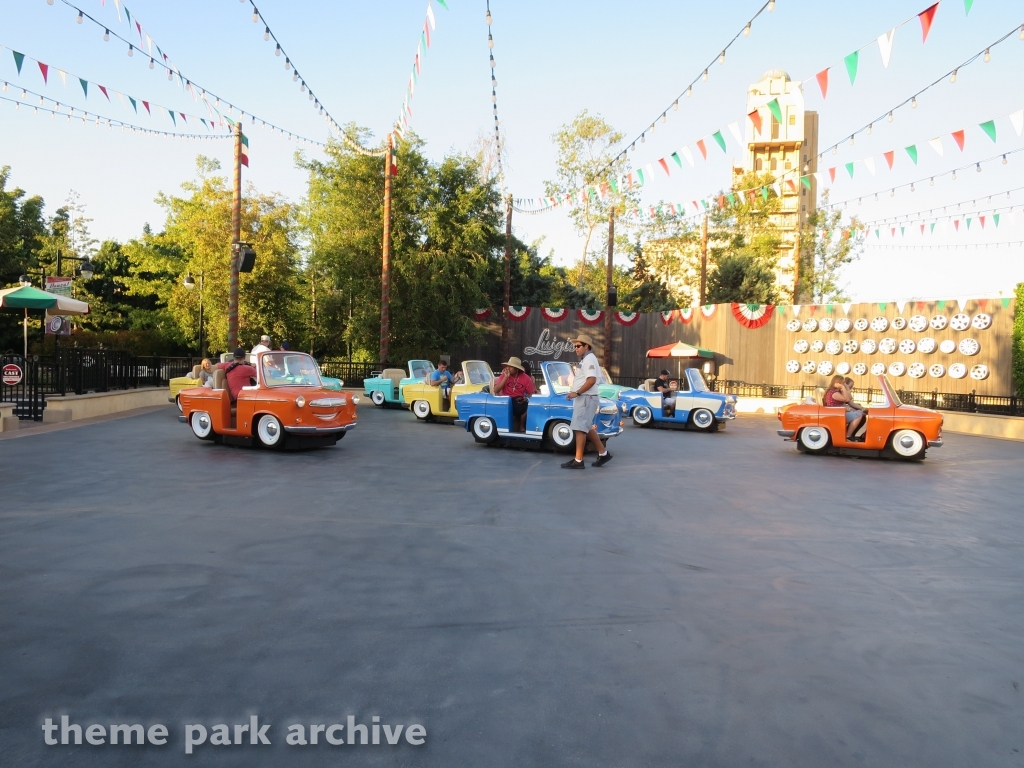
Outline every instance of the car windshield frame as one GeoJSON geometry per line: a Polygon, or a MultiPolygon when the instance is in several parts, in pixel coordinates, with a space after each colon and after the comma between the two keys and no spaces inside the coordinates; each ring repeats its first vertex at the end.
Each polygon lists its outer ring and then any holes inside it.
{"type": "Polygon", "coordinates": [[[696,368],[688,368],[686,377],[689,382],[693,392],[708,393],[712,391],[707,384],[700,369],[696,368]]]}
{"type": "Polygon", "coordinates": [[[464,361],[462,365],[463,371],[464,383],[474,385],[484,385],[492,383],[493,379],[493,373],[486,362],[478,360],[464,361]],[[474,376],[474,373],[483,375],[478,375],[474,376]]]}
{"type": "Polygon", "coordinates": [[[546,382],[549,388],[549,393],[557,395],[563,395],[568,393],[572,384],[572,380],[574,375],[573,368],[568,362],[562,361],[548,361],[543,364],[544,376],[546,382]],[[568,372],[568,383],[563,385],[556,382],[555,370],[568,372]]]}
{"type": "Polygon", "coordinates": [[[268,388],[291,387],[310,387],[323,388],[318,365],[313,357],[306,353],[290,351],[264,352],[259,359],[259,375],[261,384],[268,388]],[[266,375],[267,361],[274,361],[279,363],[286,376],[301,377],[301,380],[271,379],[266,375]],[[311,373],[298,373],[298,366],[300,361],[308,361],[311,373]],[[293,375],[291,370],[297,370],[293,375]]]}
{"type": "Polygon", "coordinates": [[[410,378],[416,379],[420,378],[425,380],[437,369],[430,360],[410,360],[408,364],[409,370],[410,378]],[[426,371],[421,375],[417,375],[417,371],[426,371]]]}
{"type": "Polygon", "coordinates": [[[886,376],[883,374],[878,377],[882,384],[882,388],[886,395],[889,401],[889,405],[895,407],[901,407],[903,404],[892,385],[886,376]]]}

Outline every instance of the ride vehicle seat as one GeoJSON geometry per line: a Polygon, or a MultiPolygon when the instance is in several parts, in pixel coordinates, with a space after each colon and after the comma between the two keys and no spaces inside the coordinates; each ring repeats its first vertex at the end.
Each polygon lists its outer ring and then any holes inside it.
{"type": "Polygon", "coordinates": [[[397,393],[401,381],[406,377],[406,373],[403,369],[393,368],[383,369],[381,376],[382,379],[391,379],[393,386],[393,392],[397,393]]]}
{"type": "Polygon", "coordinates": [[[199,379],[200,372],[202,368],[202,366],[198,364],[193,367],[191,371],[190,378],[195,380],[199,379]]]}
{"type": "Polygon", "coordinates": [[[222,390],[226,389],[226,374],[224,369],[220,368],[214,368],[213,385],[213,390],[222,390]]]}
{"type": "Polygon", "coordinates": [[[819,387],[815,389],[814,398],[815,402],[819,406],[824,407],[824,400],[825,388],[819,387]]]}
{"type": "Polygon", "coordinates": [[[640,388],[642,390],[648,392],[653,392],[653,385],[656,379],[650,378],[644,381],[640,388]]]}

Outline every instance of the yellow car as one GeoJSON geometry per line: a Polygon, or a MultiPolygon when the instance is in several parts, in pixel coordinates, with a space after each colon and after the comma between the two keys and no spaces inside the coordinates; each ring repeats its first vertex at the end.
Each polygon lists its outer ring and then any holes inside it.
{"type": "Polygon", "coordinates": [[[455,403],[459,395],[480,391],[492,384],[494,377],[489,365],[485,361],[471,360],[462,362],[462,371],[456,375],[455,382],[450,391],[450,396],[446,399],[442,397],[442,387],[432,386],[426,382],[419,384],[407,384],[404,388],[404,398],[410,405],[412,412],[421,421],[433,420],[437,418],[454,419],[459,418],[455,403]]]}
{"type": "Polygon", "coordinates": [[[173,378],[169,380],[169,396],[168,401],[176,404],[179,410],[182,411],[182,407],[180,402],[177,397],[183,389],[200,386],[199,374],[200,365],[194,365],[190,374],[184,376],[173,378]]]}

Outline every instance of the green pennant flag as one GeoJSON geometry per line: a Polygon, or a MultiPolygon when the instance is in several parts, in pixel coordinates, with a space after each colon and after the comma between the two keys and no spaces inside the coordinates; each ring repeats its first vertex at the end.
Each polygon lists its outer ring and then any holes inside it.
{"type": "Polygon", "coordinates": [[[176,127],[176,119],[173,111],[169,110],[167,110],[168,114],[171,119],[175,127],[176,127]]]}
{"type": "Polygon", "coordinates": [[[635,171],[639,179],[641,186],[645,183],[643,168],[639,168],[635,171]]]}
{"type": "Polygon", "coordinates": [[[887,303],[879,303],[878,305],[880,309],[880,310],[884,312],[887,305],[887,303]]]}
{"type": "Polygon", "coordinates": [[[826,305],[826,313],[830,315],[833,313],[834,309],[833,305],[826,305]]]}
{"type": "Polygon", "coordinates": [[[1010,298],[1006,297],[1005,297],[1000,300],[1004,309],[1009,307],[1010,298]]]}
{"type": "Polygon", "coordinates": [[[676,162],[677,166],[682,167],[682,164],[681,159],[677,152],[673,152],[670,157],[676,162]]]}
{"type": "Polygon", "coordinates": [[[88,95],[88,83],[85,79],[79,78],[80,83],[83,90],[84,95],[87,99],[88,95]]]}
{"type": "Polygon", "coordinates": [[[857,75],[859,56],[859,51],[855,51],[844,58],[844,60],[851,84],[852,86],[854,83],[857,75]]]}
{"type": "Polygon", "coordinates": [[[18,73],[20,74],[25,56],[21,53],[12,50],[12,52],[15,62],[18,73]]]}
{"type": "Polygon", "coordinates": [[[971,225],[972,219],[971,217],[966,217],[967,230],[968,229],[969,230],[971,225]]]}
{"type": "Polygon", "coordinates": [[[980,124],[979,127],[988,135],[990,139],[994,142],[996,141],[996,127],[993,119],[988,121],[980,124]]]}
{"type": "Polygon", "coordinates": [[[940,311],[945,309],[946,301],[947,300],[940,300],[938,301],[937,302],[937,307],[940,311]]]}
{"type": "Polygon", "coordinates": [[[993,218],[996,227],[998,228],[999,225],[1000,215],[1001,214],[995,213],[992,218],[993,218]]]}
{"type": "Polygon", "coordinates": [[[421,39],[422,51],[426,51],[429,46],[427,46],[425,32],[421,32],[421,39]]]}
{"type": "Polygon", "coordinates": [[[131,19],[130,12],[125,5],[124,8],[129,26],[131,25],[131,19]]]}
{"type": "Polygon", "coordinates": [[[874,231],[876,235],[876,239],[880,239],[880,229],[876,228],[874,231]]]}
{"type": "Polygon", "coordinates": [[[782,122],[782,115],[781,108],[777,98],[769,102],[767,106],[775,119],[780,123],[782,122]]]}
{"type": "Polygon", "coordinates": [[[706,199],[701,199],[701,203],[705,210],[707,210],[708,207],[706,199]]]}
{"type": "Polygon", "coordinates": [[[807,189],[811,189],[811,182],[809,176],[801,176],[800,181],[807,189]]]}
{"type": "Polygon", "coordinates": [[[716,131],[712,136],[720,147],[724,153],[726,150],[726,144],[724,138],[721,133],[721,131],[716,131]]]}
{"type": "Polygon", "coordinates": [[[136,100],[132,97],[128,96],[129,101],[130,101],[134,111],[135,111],[136,115],[138,111],[137,108],[137,104],[136,100]]]}
{"type": "Polygon", "coordinates": [[[439,4],[447,10],[449,10],[449,9],[445,0],[437,0],[439,4]]]}
{"type": "Polygon", "coordinates": [[[764,201],[767,201],[769,196],[769,192],[768,187],[762,187],[762,196],[764,201]]]}
{"type": "Polygon", "coordinates": [[[918,153],[916,145],[912,145],[905,147],[905,150],[916,166],[918,159],[918,153]]]}
{"type": "Polygon", "coordinates": [[[611,178],[609,184],[614,194],[618,194],[619,192],[618,186],[618,182],[616,178],[611,178]]]}
{"type": "Polygon", "coordinates": [[[905,237],[905,228],[906,227],[902,226],[900,228],[901,233],[901,237],[905,237]]]}
{"type": "Polygon", "coordinates": [[[936,224],[935,222],[932,222],[930,226],[930,233],[934,233],[934,231],[936,224]]]}
{"type": "Polygon", "coordinates": [[[965,16],[968,15],[972,7],[974,0],[964,0],[965,12],[965,16]]]}
{"type": "Polygon", "coordinates": [[[854,162],[850,162],[845,164],[846,169],[851,179],[854,177],[854,162]]]}
{"type": "Polygon", "coordinates": [[[734,194],[735,193],[729,193],[727,196],[730,205],[735,205],[736,203],[736,198],[734,194]]]}

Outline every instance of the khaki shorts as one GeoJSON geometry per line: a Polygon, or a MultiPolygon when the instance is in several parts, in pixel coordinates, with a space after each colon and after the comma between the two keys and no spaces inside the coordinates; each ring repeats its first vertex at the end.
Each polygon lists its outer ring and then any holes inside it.
{"type": "Polygon", "coordinates": [[[595,395],[583,395],[573,399],[573,413],[570,426],[573,431],[580,432],[588,432],[594,425],[596,416],[598,411],[600,398],[595,395]]]}

